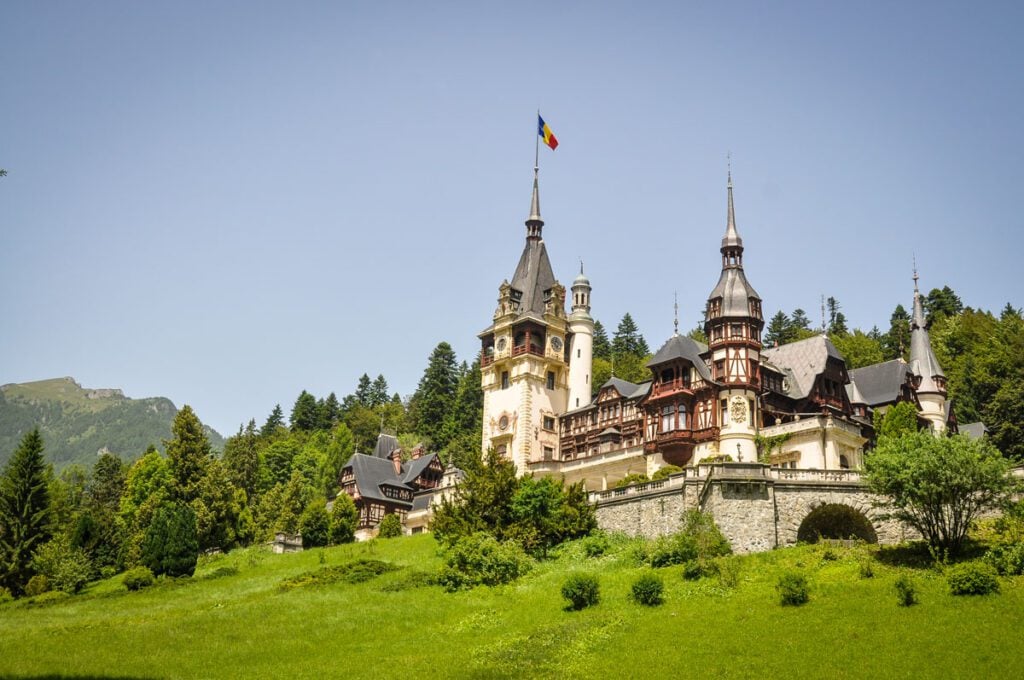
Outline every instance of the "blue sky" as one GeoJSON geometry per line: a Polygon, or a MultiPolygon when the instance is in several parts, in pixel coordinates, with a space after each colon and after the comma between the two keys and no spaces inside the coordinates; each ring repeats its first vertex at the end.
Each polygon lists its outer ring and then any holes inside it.
{"type": "Polygon", "coordinates": [[[950,285],[969,305],[989,309],[1022,304],[1020,192],[1024,110],[1024,7],[1019,3],[497,3],[9,2],[0,7],[0,165],[10,173],[0,180],[0,384],[72,375],[88,387],[123,387],[130,397],[162,395],[193,406],[203,420],[227,435],[252,416],[260,422],[278,401],[287,411],[300,391],[349,393],[362,373],[384,374],[394,392],[412,393],[434,345],[445,339],[467,360],[479,349],[475,334],[490,323],[500,281],[511,276],[523,243],[532,173],[537,108],[561,142],[556,152],[541,148],[541,201],[546,241],[557,275],[568,286],[582,257],[593,286],[594,314],[611,330],[628,310],[654,349],[671,334],[673,293],[678,291],[683,328],[695,326],[720,266],[718,247],[725,223],[725,155],[731,151],[738,226],[746,244],[746,270],[769,314],[802,306],[816,321],[821,294],[837,297],[852,327],[886,326],[894,305],[912,300],[911,257],[916,254],[923,288],[950,285]]]}

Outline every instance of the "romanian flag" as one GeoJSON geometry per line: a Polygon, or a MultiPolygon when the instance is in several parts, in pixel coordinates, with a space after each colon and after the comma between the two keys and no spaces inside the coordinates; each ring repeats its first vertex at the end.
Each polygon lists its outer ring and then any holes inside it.
{"type": "Polygon", "coordinates": [[[538,134],[543,140],[545,144],[553,150],[557,148],[558,142],[551,130],[540,116],[538,114],[538,134]]]}

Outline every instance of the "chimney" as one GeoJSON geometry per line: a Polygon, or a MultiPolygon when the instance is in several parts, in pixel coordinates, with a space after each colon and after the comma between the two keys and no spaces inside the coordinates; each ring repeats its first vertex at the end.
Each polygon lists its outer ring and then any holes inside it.
{"type": "Polygon", "coordinates": [[[398,476],[401,474],[401,448],[396,448],[389,455],[394,467],[395,475],[398,476]]]}
{"type": "Polygon", "coordinates": [[[418,444],[411,450],[411,459],[416,460],[423,455],[424,451],[423,450],[423,444],[418,444]]]}

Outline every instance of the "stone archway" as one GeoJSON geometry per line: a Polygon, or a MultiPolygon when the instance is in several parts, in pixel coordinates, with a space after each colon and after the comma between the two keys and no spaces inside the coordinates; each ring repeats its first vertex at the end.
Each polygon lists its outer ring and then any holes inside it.
{"type": "Polygon", "coordinates": [[[814,508],[802,521],[797,531],[798,542],[815,543],[822,539],[859,539],[869,543],[878,543],[878,537],[872,522],[865,514],[853,507],[840,503],[824,503],[814,508]]]}

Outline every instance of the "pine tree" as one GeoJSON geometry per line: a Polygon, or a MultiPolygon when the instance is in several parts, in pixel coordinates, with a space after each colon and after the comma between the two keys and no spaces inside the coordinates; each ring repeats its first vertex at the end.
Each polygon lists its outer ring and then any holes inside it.
{"type": "Polygon", "coordinates": [[[284,419],[282,410],[280,404],[276,404],[273,410],[267,419],[263,427],[260,431],[260,436],[265,439],[270,437],[277,433],[279,429],[284,427],[284,419]]]}
{"type": "Polygon", "coordinates": [[[12,593],[21,593],[31,574],[32,553],[50,538],[49,483],[48,468],[43,459],[44,443],[37,427],[26,434],[4,469],[0,482],[0,586],[8,588],[12,593]]]}
{"type": "Polygon", "coordinates": [[[785,344],[791,341],[792,333],[791,320],[784,312],[780,310],[770,320],[764,336],[764,346],[769,347],[785,344]]]}
{"type": "Polygon", "coordinates": [[[155,575],[164,574],[171,576],[191,576],[194,572],[198,557],[199,549],[195,514],[189,505],[182,503],[165,503],[158,508],[146,532],[142,543],[141,562],[151,570],[155,575]]]}
{"type": "Polygon", "coordinates": [[[791,315],[791,327],[794,329],[811,332],[811,326],[810,321],[803,309],[796,308],[791,315]]]}
{"type": "Polygon", "coordinates": [[[829,320],[828,327],[828,334],[833,336],[840,335],[846,335],[848,332],[845,316],[840,310],[840,304],[837,299],[833,297],[829,297],[826,302],[829,320]]]}
{"type": "Polygon", "coordinates": [[[297,399],[293,407],[290,418],[291,430],[294,432],[302,431],[307,432],[313,431],[317,426],[319,418],[319,413],[316,398],[305,390],[303,390],[297,399]]]}
{"type": "Polygon", "coordinates": [[[316,498],[305,509],[300,520],[300,532],[302,536],[302,544],[304,549],[327,546],[330,535],[330,518],[323,498],[316,498]]]}
{"type": "Polygon", "coordinates": [[[168,461],[172,479],[172,495],[174,499],[190,503],[198,497],[199,485],[206,474],[207,465],[212,458],[211,446],[203,430],[202,424],[189,405],[184,405],[176,415],[172,425],[172,439],[165,442],[168,461]]]}
{"type": "Polygon", "coordinates": [[[388,383],[382,374],[379,374],[370,387],[370,402],[371,407],[376,407],[387,403],[388,399],[388,383]]]}
{"type": "Polygon", "coordinates": [[[597,319],[594,324],[593,343],[593,357],[610,361],[612,354],[611,344],[608,338],[607,333],[602,323],[597,319]]]}
{"type": "Polygon", "coordinates": [[[445,438],[444,424],[454,404],[458,388],[458,372],[455,354],[448,342],[441,342],[434,349],[413,398],[418,433],[431,439],[437,447],[443,448],[446,443],[445,438]]]}
{"type": "Polygon", "coordinates": [[[100,510],[112,514],[119,510],[120,500],[125,488],[126,472],[124,463],[116,455],[105,453],[99,456],[93,468],[91,480],[86,489],[86,502],[91,509],[100,510]]]}
{"type": "Polygon", "coordinates": [[[341,414],[341,407],[334,392],[331,392],[319,407],[318,421],[318,429],[325,430],[330,430],[340,422],[341,414]]]}
{"type": "Polygon", "coordinates": [[[620,322],[613,338],[611,345],[613,355],[617,358],[628,354],[641,359],[650,353],[646,342],[640,333],[631,316],[627,311],[620,322]]]}
{"type": "Polygon", "coordinates": [[[360,378],[354,396],[356,402],[365,407],[372,407],[372,385],[371,380],[365,372],[360,378]]]}
{"type": "Polygon", "coordinates": [[[330,526],[330,545],[336,545],[353,542],[355,532],[358,526],[358,510],[349,495],[341,492],[336,498],[331,511],[330,526]]]}
{"type": "Polygon", "coordinates": [[[944,286],[941,290],[937,288],[931,290],[922,302],[926,312],[928,326],[930,326],[937,317],[951,317],[956,315],[963,311],[963,305],[961,300],[949,286],[944,286]]]}
{"type": "Polygon", "coordinates": [[[260,464],[257,446],[258,438],[256,432],[254,419],[250,421],[245,429],[239,428],[238,434],[226,440],[222,459],[232,483],[244,491],[249,499],[254,499],[259,483],[260,464]]]}
{"type": "Polygon", "coordinates": [[[889,331],[883,336],[882,343],[885,359],[890,360],[898,358],[905,358],[910,346],[910,316],[902,305],[898,304],[891,315],[889,331]]]}
{"type": "Polygon", "coordinates": [[[475,359],[460,378],[455,399],[446,424],[447,433],[446,438],[449,442],[467,433],[475,436],[478,441],[481,435],[483,402],[483,395],[479,359],[475,359]]]}

